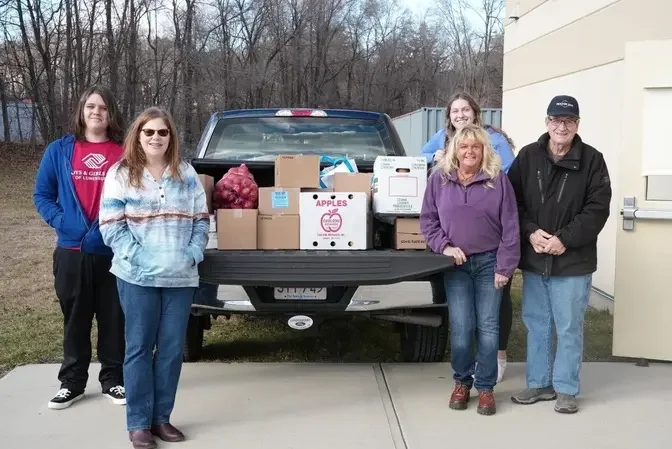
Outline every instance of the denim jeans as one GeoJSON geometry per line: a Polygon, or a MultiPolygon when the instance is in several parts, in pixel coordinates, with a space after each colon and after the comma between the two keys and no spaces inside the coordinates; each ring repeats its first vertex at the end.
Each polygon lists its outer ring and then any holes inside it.
{"type": "Polygon", "coordinates": [[[579,376],[582,364],[584,337],[584,317],[588,304],[593,275],[560,277],[550,277],[523,271],[523,294],[522,317],[527,330],[527,349],[526,380],[529,388],[541,388],[553,386],[556,392],[577,396],[580,390],[579,376]],[[553,324],[555,325],[557,336],[557,345],[555,356],[552,352],[553,344],[553,324]]]}
{"type": "Polygon", "coordinates": [[[478,391],[492,391],[496,383],[497,375],[497,355],[499,344],[499,310],[502,291],[495,288],[494,279],[495,273],[496,251],[469,255],[465,263],[446,273],[444,278],[449,311],[451,351],[451,364],[454,371],[453,378],[463,384],[470,386],[474,385],[478,391]],[[477,340],[477,353],[475,358],[473,349],[475,336],[477,340]],[[473,378],[475,361],[477,367],[473,378]]]}
{"type": "Polygon", "coordinates": [[[142,287],[117,279],[121,305],[125,316],[125,329],[126,351],[123,369],[127,402],[126,409],[128,431],[148,429],[154,424],[163,424],[169,422],[174,403],[183,360],[183,347],[190,310],[195,291],[195,287],[183,288],[166,288],[142,287]]]}

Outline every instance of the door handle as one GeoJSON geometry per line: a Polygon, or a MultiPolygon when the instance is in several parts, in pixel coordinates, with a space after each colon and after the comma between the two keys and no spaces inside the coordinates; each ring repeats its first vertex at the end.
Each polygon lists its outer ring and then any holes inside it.
{"type": "Polygon", "coordinates": [[[623,208],[620,213],[623,217],[623,230],[630,231],[634,230],[634,219],[649,220],[672,220],[672,210],[639,209],[636,205],[636,197],[626,196],[623,201],[623,208]]]}

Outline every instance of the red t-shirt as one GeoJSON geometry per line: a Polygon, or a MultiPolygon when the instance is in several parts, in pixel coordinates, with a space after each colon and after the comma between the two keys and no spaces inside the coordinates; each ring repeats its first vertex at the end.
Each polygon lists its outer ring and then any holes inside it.
{"type": "Polygon", "coordinates": [[[92,223],[97,217],[99,212],[100,200],[106,175],[109,168],[121,158],[123,150],[122,145],[111,141],[101,143],[76,141],[72,158],[72,177],[76,193],[84,212],[92,223]]]}

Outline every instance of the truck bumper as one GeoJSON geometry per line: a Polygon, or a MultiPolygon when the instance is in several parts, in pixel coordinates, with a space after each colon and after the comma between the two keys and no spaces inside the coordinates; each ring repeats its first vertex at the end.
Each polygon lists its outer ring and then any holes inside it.
{"type": "Polygon", "coordinates": [[[427,280],[431,276],[449,269],[454,265],[453,258],[427,251],[371,250],[367,251],[302,251],[298,250],[286,251],[226,251],[210,249],[205,251],[204,259],[199,265],[200,278],[203,283],[221,285],[236,285],[247,287],[353,287],[368,285],[386,285],[409,281],[427,280]]]}

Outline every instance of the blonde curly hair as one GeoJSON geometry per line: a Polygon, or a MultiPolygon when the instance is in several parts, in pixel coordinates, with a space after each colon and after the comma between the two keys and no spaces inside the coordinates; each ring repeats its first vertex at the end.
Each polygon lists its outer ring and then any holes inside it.
{"type": "Polygon", "coordinates": [[[450,175],[453,170],[457,170],[459,163],[457,156],[460,144],[465,140],[474,140],[481,144],[483,148],[483,156],[479,170],[485,174],[491,179],[486,184],[487,187],[494,188],[492,181],[498,176],[501,170],[501,160],[492,147],[489,134],[483,127],[474,124],[470,124],[456,131],[446,146],[445,153],[433,168],[433,172],[439,172],[446,176],[450,175]]]}

